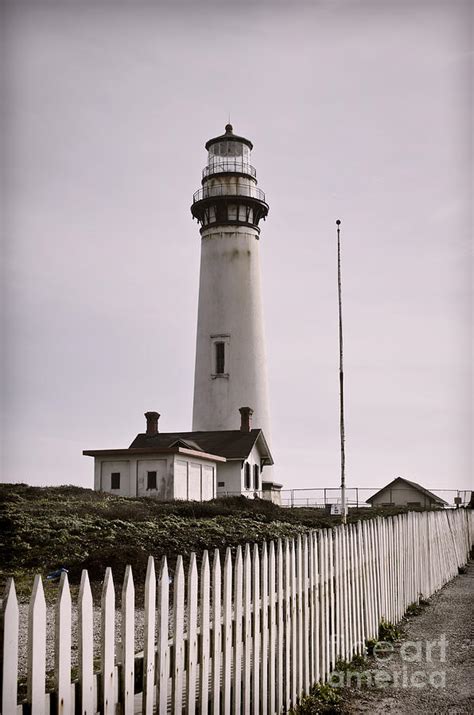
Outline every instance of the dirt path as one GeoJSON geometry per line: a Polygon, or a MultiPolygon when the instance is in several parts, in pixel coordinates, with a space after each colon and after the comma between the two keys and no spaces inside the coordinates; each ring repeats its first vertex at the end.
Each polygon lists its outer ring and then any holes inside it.
{"type": "Polygon", "coordinates": [[[434,596],[421,614],[409,619],[404,628],[407,637],[398,645],[388,661],[379,659],[372,665],[379,681],[392,680],[383,687],[351,688],[346,703],[348,713],[396,713],[403,715],[422,713],[457,715],[463,713],[474,713],[474,563],[470,563],[466,573],[459,576],[434,596]],[[436,641],[432,646],[426,644],[436,641]]]}

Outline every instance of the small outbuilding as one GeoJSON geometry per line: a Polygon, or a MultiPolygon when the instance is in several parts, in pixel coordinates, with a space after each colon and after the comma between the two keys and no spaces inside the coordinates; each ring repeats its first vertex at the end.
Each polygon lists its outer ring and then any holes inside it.
{"type": "Polygon", "coordinates": [[[365,501],[374,507],[386,507],[401,506],[431,508],[444,508],[448,503],[432,492],[418,484],[399,476],[365,501]]]}
{"type": "Polygon", "coordinates": [[[261,429],[252,429],[251,423],[252,409],[247,407],[240,408],[241,420],[240,430],[207,431],[160,433],[158,428],[159,414],[155,412],[145,412],[147,423],[146,432],[138,434],[128,448],[107,450],[86,450],[82,454],[94,457],[94,490],[124,496],[148,496],[164,501],[179,499],[203,501],[226,495],[263,496],[262,473],[265,466],[273,464],[273,459],[261,429]]]}

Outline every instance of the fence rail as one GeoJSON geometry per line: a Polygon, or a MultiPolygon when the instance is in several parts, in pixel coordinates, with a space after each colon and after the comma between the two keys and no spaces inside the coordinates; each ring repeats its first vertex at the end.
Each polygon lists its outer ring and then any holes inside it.
{"type": "Polygon", "coordinates": [[[381,617],[396,623],[411,603],[430,596],[456,575],[467,560],[474,534],[472,510],[463,509],[437,512],[410,513],[314,531],[298,538],[237,548],[235,555],[228,548],[223,563],[217,550],[211,562],[206,551],[199,565],[193,553],[185,573],[183,558],[178,557],[171,584],[166,557],[162,561],[157,579],[153,557],[149,558],[144,590],[144,648],[136,654],[134,621],[135,598],[132,568],[127,566],[122,591],[120,638],[115,642],[115,593],[111,568],[106,569],[101,602],[101,651],[99,672],[94,672],[93,647],[93,601],[87,572],[83,571],[78,599],[78,678],[71,683],[71,600],[67,574],[62,574],[55,614],[55,660],[53,693],[45,693],[46,607],[41,577],[36,575],[29,608],[28,639],[27,703],[17,705],[18,645],[19,610],[13,578],[8,581],[1,609],[1,702],[3,715],[57,713],[117,713],[157,713],[272,714],[287,712],[314,682],[325,681],[339,658],[350,660],[354,654],[363,652],[365,640],[376,637],[381,617]]]}

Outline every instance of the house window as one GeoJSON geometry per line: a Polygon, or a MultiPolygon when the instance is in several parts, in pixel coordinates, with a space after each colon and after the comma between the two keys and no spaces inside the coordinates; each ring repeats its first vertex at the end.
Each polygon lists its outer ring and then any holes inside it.
{"type": "Polygon", "coordinates": [[[415,502],[407,502],[407,506],[417,507],[421,507],[421,502],[417,501],[415,502]]]}
{"type": "Polygon", "coordinates": [[[224,481],[220,481],[219,483],[218,481],[218,487],[225,487],[225,483],[224,481]]]}
{"type": "Polygon", "coordinates": [[[258,464],[254,464],[254,489],[258,491],[260,487],[259,480],[260,469],[258,464]]]}
{"type": "Polygon", "coordinates": [[[115,472],[111,473],[111,489],[120,489],[120,473],[118,472],[115,472]]]}
{"type": "Polygon", "coordinates": [[[157,488],[157,472],[155,471],[148,471],[147,474],[147,490],[151,490],[152,489],[156,490],[157,488]]]}
{"type": "Polygon", "coordinates": [[[225,374],[225,342],[215,342],[215,374],[225,374]]]}
{"type": "Polygon", "coordinates": [[[244,483],[245,489],[251,489],[251,469],[250,465],[247,461],[245,464],[245,481],[244,483]]]}

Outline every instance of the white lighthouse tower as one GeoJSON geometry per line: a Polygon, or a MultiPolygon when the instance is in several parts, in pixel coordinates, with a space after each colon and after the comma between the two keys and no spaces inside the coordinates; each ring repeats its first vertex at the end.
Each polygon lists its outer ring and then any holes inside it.
{"type": "Polygon", "coordinates": [[[208,162],[202,173],[202,187],[194,194],[191,212],[201,225],[201,260],[193,414],[193,430],[239,430],[240,417],[239,408],[247,406],[253,409],[253,425],[263,430],[269,444],[270,432],[259,254],[260,221],[267,216],[269,208],[262,190],[257,187],[256,171],[250,162],[251,140],[234,135],[232,126],[228,124],[223,135],[210,139],[205,145],[208,152],[208,162]]]}

